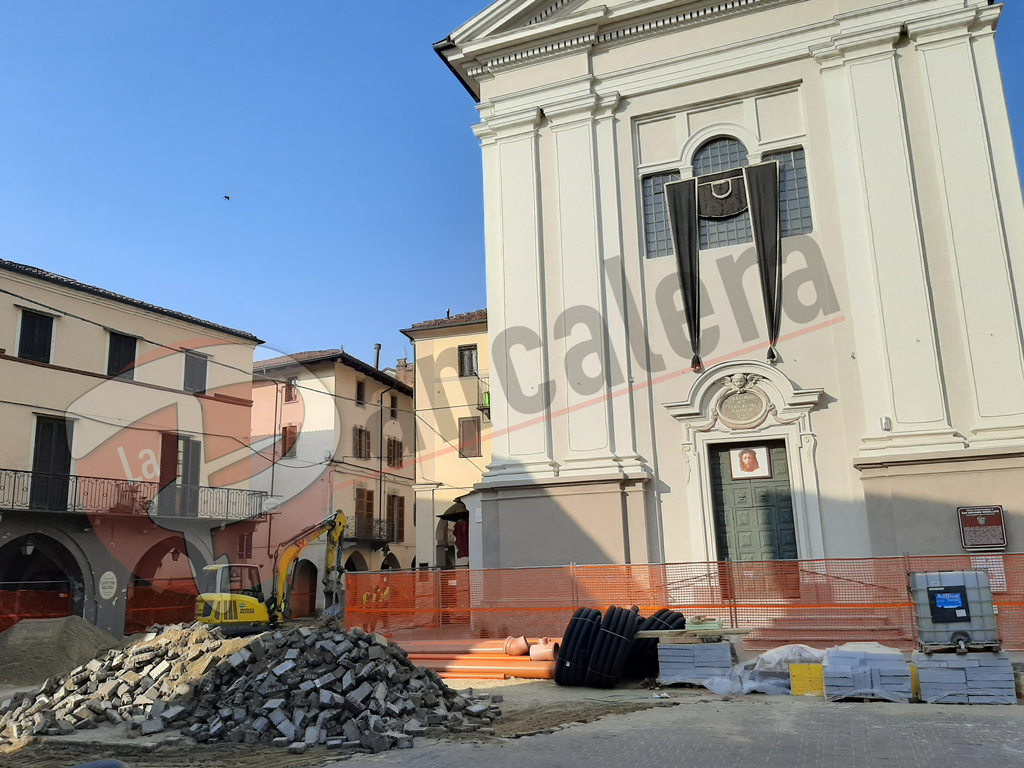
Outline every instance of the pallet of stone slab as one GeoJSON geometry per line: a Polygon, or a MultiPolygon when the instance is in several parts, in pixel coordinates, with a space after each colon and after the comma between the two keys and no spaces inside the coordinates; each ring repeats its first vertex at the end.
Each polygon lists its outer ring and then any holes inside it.
{"type": "Polygon", "coordinates": [[[915,666],[919,686],[918,697],[927,703],[974,704],[1017,704],[1017,697],[1015,675],[1010,658],[1004,652],[969,652],[965,654],[943,653],[926,653],[917,651],[912,654],[911,663],[915,666]]]}
{"type": "Polygon", "coordinates": [[[731,643],[671,644],[658,643],[658,660],[659,666],[658,683],[662,685],[702,685],[708,678],[729,676],[733,666],[731,643]]]}
{"type": "Polygon", "coordinates": [[[831,702],[849,700],[869,701],[874,700],[908,703],[912,695],[911,671],[901,651],[874,643],[849,643],[826,650],[822,668],[826,701],[831,702]]]}

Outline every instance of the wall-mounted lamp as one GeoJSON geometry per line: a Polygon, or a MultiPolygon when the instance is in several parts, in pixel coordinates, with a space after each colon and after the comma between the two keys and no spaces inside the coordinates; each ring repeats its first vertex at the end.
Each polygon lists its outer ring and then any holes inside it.
{"type": "Polygon", "coordinates": [[[35,546],[29,539],[21,547],[21,551],[24,556],[30,556],[34,553],[35,546]]]}
{"type": "Polygon", "coordinates": [[[171,558],[173,562],[177,562],[179,560],[181,553],[178,549],[175,548],[170,551],[171,558]]]}

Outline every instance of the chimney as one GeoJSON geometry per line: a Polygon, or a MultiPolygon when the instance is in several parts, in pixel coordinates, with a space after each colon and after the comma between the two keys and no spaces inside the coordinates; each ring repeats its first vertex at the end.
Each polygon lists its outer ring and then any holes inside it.
{"type": "Polygon", "coordinates": [[[410,387],[414,387],[414,365],[409,363],[406,358],[397,359],[396,366],[396,379],[400,382],[410,387]]]}
{"type": "Polygon", "coordinates": [[[374,344],[375,356],[375,360],[374,367],[379,370],[380,368],[380,355],[382,346],[379,342],[374,344]]]}

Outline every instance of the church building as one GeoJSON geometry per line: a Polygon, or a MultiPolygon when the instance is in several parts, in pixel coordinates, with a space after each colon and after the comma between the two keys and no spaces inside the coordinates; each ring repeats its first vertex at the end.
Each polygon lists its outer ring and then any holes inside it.
{"type": "Polygon", "coordinates": [[[1024,550],[1024,362],[1021,315],[1024,292],[1024,208],[994,40],[1003,5],[976,0],[497,0],[434,47],[478,105],[484,181],[492,459],[479,485],[480,509],[470,521],[486,568],[558,564],[836,558],[1024,550]]]}

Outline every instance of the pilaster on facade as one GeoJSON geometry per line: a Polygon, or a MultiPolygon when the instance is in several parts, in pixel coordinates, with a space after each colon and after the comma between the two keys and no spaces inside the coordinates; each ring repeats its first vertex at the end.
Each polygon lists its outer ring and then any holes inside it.
{"type": "MultiPolygon", "coordinates": [[[[975,36],[989,37],[998,15],[997,9],[965,9],[918,21],[907,26],[908,35],[923,62],[928,122],[945,222],[945,236],[952,270],[958,320],[967,361],[974,421],[971,431],[970,443],[1012,447],[1024,444],[1024,351],[1019,303],[1015,294],[1006,218],[1024,221],[1019,195],[1002,200],[993,162],[993,143],[988,131],[987,105],[979,78],[998,76],[998,72],[987,72],[975,53],[973,42],[975,36]]],[[[1000,105],[1005,102],[1000,88],[992,88],[1000,105]]]]}
{"type": "Polygon", "coordinates": [[[859,452],[863,455],[955,449],[966,444],[951,426],[935,325],[906,116],[906,109],[895,48],[903,33],[902,25],[885,24],[834,36],[828,43],[810,50],[821,66],[832,134],[833,157],[837,170],[840,219],[849,281],[866,422],[859,452]]]}

